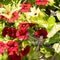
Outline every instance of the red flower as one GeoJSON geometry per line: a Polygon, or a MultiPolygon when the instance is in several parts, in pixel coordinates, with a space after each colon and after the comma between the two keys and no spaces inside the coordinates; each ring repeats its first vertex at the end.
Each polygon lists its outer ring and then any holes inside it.
{"type": "Polygon", "coordinates": [[[21,60],[21,56],[20,56],[16,54],[12,55],[8,55],[8,60],[21,60]]]}
{"type": "Polygon", "coordinates": [[[7,35],[8,31],[8,27],[5,27],[2,31],[2,35],[5,37],[7,35]]]}
{"type": "Polygon", "coordinates": [[[4,20],[1,18],[4,18],[4,16],[0,15],[0,20],[4,20]]]}
{"type": "Polygon", "coordinates": [[[15,38],[16,36],[16,29],[15,28],[11,28],[5,27],[2,32],[2,35],[5,37],[7,35],[10,37],[15,38]]]}
{"type": "Polygon", "coordinates": [[[28,37],[28,33],[27,32],[29,24],[27,22],[23,22],[19,24],[19,26],[20,30],[17,30],[16,35],[16,37],[20,40],[26,40],[28,37]]]}
{"type": "Polygon", "coordinates": [[[5,44],[2,42],[0,42],[0,54],[3,54],[5,49],[5,44]]]}
{"type": "Polygon", "coordinates": [[[8,43],[6,45],[8,53],[8,55],[11,55],[19,53],[18,52],[18,43],[14,41],[8,41],[8,43]]]}
{"type": "Polygon", "coordinates": [[[22,12],[28,12],[28,10],[29,10],[31,5],[28,3],[24,3],[20,6],[23,7],[19,10],[22,12]]]}
{"type": "Polygon", "coordinates": [[[9,28],[8,31],[8,36],[13,37],[11,38],[16,38],[16,32],[17,30],[16,29],[12,27],[13,28],[9,28]]]}
{"type": "Polygon", "coordinates": [[[0,15],[0,20],[6,20],[9,19],[5,17],[1,15],[0,15]]]}
{"type": "Polygon", "coordinates": [[[17,12],[15,12],[17,11],[13,12],[12,17],[10,19],[6,20],[10,23],[17,19],[18,19],[19,16],[17,12]]]}
{"type": "MultiPolygon", "coordinates": [[[[5,20],[10,23],[11,23],[15,20],[18,19],[19,16],[17,12],[16,11],[12,13],[12,17],[10,18],[9,19],[1,15],[0,18],[1,20],[5,20]]],[[[10,12],[5,13],[8,15],[9,15],[10,12]]]]}
{"type": "Polygon", "coordinates": [[[30,49],[30,48],[31,47],[27,46],[24,48],[25,49],[20,51],[20,55],[21,57],[27,55],[29,53],[30,49]]]}
{"type": "Polygon", "coordinates": [[[20,31],[21,30],[24,34],[28,29],[28,25],[29,26],[28,22],[23,22],[19,24],[20,31]]]}
{"type": "Polygon", "coordinates": [[[36,26],[35,25],[35,23],[29,23],[30,27],[36,26]]]}
{"type": "Polygon", "coordinates": [[[34,36],[38,37],[43,36],[43,38],[47,38],[47,34],[48,34],[46,30],[42,29],[43,30],[39,30],[35,31],[34,36]]]}
{"type": "Polygon", "coordinates": [[[0,15],[0,21],[2,16],[3,15],[0,15]]]}
{"type": "Polygon", "coordinates": [[[39,5],[43,5],[43,6],[47,4],[47,0],[36,0],[36,4],[39,5]]]}
{"type": "Polygon", "coordinates": [[[28,33],[26,32],[20,31],[22,30],[17,30],[16,35],[16,37],[20,40],[26,40],[28,37],[28,33]]]}

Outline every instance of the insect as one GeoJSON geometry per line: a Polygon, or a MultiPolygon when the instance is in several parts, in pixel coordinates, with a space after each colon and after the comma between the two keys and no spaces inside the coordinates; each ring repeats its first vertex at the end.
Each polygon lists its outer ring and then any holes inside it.
{"type": "Polygon", "coordinates": [[[36,46],[36,51],[39,51],[40,47],[41,44],[42,46],[43,42],[43,36],[40,36],[36,42],[37,43],[35,43],[37,47],[36,46]]]}
{"type": "Polygon", "coordinates": [[[40,47],[40,45],[43,45],[43,40],[44,42],[43,36],[41,36],[38,38],[37,38],[33,36],[29,33],[29,37],[33,39],[35,41],[31,44],[34,46],[36,46],[36,51],[39,51],[40,47]]]}

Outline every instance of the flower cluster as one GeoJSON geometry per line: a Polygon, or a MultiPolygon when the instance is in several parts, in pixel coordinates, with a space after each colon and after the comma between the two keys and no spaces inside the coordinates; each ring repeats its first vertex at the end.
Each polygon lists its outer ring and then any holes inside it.
{"type": "MultiPolygon", "coordinates": [[[[0,9],[0,56],[2,56],[1,60],[5,60],[3,59],[8,60],[37,60],[37,56],[39,59],[40,56],[38,56],[39,54],[37,53],[41,53],[44,54],[44,55],[46,58],[50,56],[52,56],[51,51],[50,52],[48,45],[47,47],[47,43],[49,45],[53,43],[54,45],[54,43],[59,41],[60,39],[59,37],[55,37],[58,36],[59,36],[60,24],[60,23],[56,23],[60,21],[60,13],[59,9],[60,11],[59,5],[60,7],[60,3],[56,3],[55,0],[30,0],[32,1],[28,0],[24,0],[26,1],[20,0],[21,1],[17,0],[19,1],[11,1],[10,3],[6,4],[2,3],[1,5],[2,5],[0,9]],[[5,54],[7,54],[7,58],[6,59],[5,54]],[[37,55],[36,58],[35,55],[37,55]],[[54,41],[51,40],[53,39],[54,41]],[[55,35],[56,33],[56,36],[55,35]]],[[[52,50],[52,45],[51,48],[52,50]]]]}
{"type": "Polygon", "coordinates": [[[30,24],[26,23],[22,22],[24,23],[20,23],[19,26],[19,30],[17,30],[13,27],[9,28],[10,27],[5,27],[2,32],[2,35],[5,37],[7,35],[12,38],[18,38],[20,40],[26,40],[28,37],[28,25],[30,24]]]}
{"type": "Polygon", "coordinates": [[[0,55],[1,53],[2,55],[7,48],[8,56],[8,60],[14,60],[12,59],[16,60],[19,59],[17,60],[21,60],[21,58],[29,53],[30,49],[31,48],[27,45],[24,49],[23,51],[22,49],[18,55],[18,43],[14,41],[9,41],[6,43],[0,42],[0,55]]]}

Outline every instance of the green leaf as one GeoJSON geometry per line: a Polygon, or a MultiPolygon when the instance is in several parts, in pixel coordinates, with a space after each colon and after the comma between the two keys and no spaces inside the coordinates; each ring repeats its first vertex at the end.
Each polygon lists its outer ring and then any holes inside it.
{"type": "Polygon", "coordinates": [[[0,3],[5,4],[9,4],[12,0],[0,0],[0,3]]]}
{"type": "Polygon", "coordinates": [[[21,0],[4,0],[0,0],[0,4],[1,3],[5,5],[10,4],[8,3],[12,3],[12,1],[16,3],[16,1],[18,1],[17,2],[21,0]]]}
{"type": "Polygon", "coordinates": [[[60,60],[60,53],[58,54],[57,52],[54,58],[54,60],[60,60]]]}
{"type": "Polygon", "coordinates": [[[34,29],[30,27],[28,29],[29,33],[33,34],[34,33],[34,29]]]}
{"type": "Polygon", "coordinates": [[[52,56],[50,52],[47,52],[45,55],[46,58],[50,57],[51,56],[52,56]]]}
{"type": "Polygon", "coordinates": [[[60,29],[60,24],[54,24],[53,28],[51,30],[48,34],[47,37],[50,38],[54,36],[60,29]]]}
{"type": "Polygon", "coordinates": [[[38,59],[38,55],[41,53],[36,51],[36,47],[32,46],[30,48],[30,51],[28,55],[27,56],[29,60],[37,60],[38,59]]]}
{"type": "Polygon", "coordinates": [[[3,57],[1,53],[0,55],[0,60],[2,60],[2,56],[3,57]]]}
{"type": "Polygon", "coordinates": [[[31,22],[35,23],[39,25],[41,27],[47,28],[48,26],[47,21],[39,17],[31,17],[31,22]]]}
{"type": "Polygon", "coordinates": [[[52,53],[52,49],[48,47],[40,47],[40,52],[44,54],[46,58],[47,58],[52,56],[51,51],[52,53]]]}
{"type": "Polygon", "coordinates": [[[22,56],[22,59],[20,60],[27,60],[27,57],[26,56],[22,56]]]}
{"type": "Polygon", "coordinates": [[[20,19],[25,20],[26,20],[26,18],[25,14],[20,14],[20,19]]]}
{"type": "Polygon", "coordinates": [[[3,60],[8,60],[8,53],[5,51],[3,55],[3,60]]]}
{"type": "Polygon", "coordinates": [[[4,41],[4,39],[1,35],[0,37],[0,41],[4,41]]]}
{"type": "Polygon", "coordinates": [[[4,36],[4,41],[6,42],[10,40],[10,38],[7,34],[5,38],[4,36]]]}
{"type": "Polygon", "coordinates": [[[23,41],[22,44],[23,49],[24,48],[28,45],[27,41],[23,41]]]}
{"type": "Polygon", "coordinates": [[[44,43],[45,44],[49,44],[49,45],[54,43],[58,43],[60,40],[60,32],[57,32],[53,37],[49,38],[46,39],[44,43]]]}
{"type": "Polygon", "coordinates": [[[56,15],[59,21],[60,21],[60,11],[56,11],[56,15]]]}
{"type": "Polygon", "coordinates": [[[55,0],[48,0],[50,6],[53,6],[55,2],[53,1],[55,0]]]}
{"type": "Polygon", "coordinates": [[[48,26],[47,29],[48,30],[49,30],[54,26],[55,22],[55,18],[52,16],[50,16],[47,21],[48,26]]]}
{"type": "Polygon", "coordinates": [[[5,23],[2,23],[0,20],[0,34],[2,34],[2,31],[5,26],[5,23]]]}
{"type": "Polygon", "coordinates": [[[47,22],[50,26],[54,25],[55,21],[55,17],[54,16],[50,16],[47,21],[47,22]]]}
{"type": "Polygon", "coordinates": [[[54,48],[56,53],[60,53],[60,44],[59,43],[55,43],[53,46],[53,48],[54,48]]]}

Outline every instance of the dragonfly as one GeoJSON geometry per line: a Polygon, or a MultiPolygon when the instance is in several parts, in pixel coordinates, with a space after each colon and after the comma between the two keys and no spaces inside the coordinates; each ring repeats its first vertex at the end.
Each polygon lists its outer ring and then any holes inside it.
{"type": "Polygon", "coordinates": [[[34,46],[36,46],[36,51],[39,51],[40,50],[40,46],[43,45],[43,40],[44,42],[43,36],[41,36],[38,38],[37,38],[33,36],[31,36],[33,35],[29,33],[29,37],[33,39],[34,41],[35,42],[31,44],[34,46]]]}

